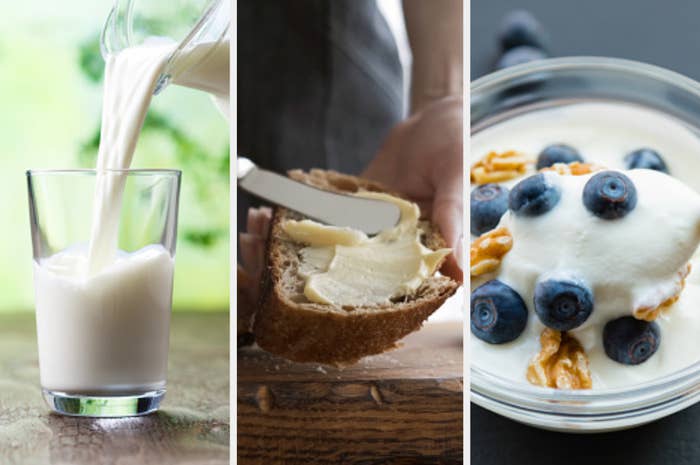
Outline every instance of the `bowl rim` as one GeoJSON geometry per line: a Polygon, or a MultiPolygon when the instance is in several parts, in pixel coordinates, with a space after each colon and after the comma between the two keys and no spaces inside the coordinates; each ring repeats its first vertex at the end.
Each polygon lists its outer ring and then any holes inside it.
{"type": "Polygon", "coordinates": [[[601,70],[617,71],[639,74],[670,82],[677,86],[682,87],[693,92],[700,93],[700,83],[677,72],[666,69],[656,65],[632,60],[617,58],[597,56],[574,56],[570,57],[548,58],[518,65],[484,75],[470,83],[470,95],[476,92],[485,92],[489,86],[495,86],[507,81],[534,73],[556,71],[567,69],[588,69],[593,68],[601,70]]]}

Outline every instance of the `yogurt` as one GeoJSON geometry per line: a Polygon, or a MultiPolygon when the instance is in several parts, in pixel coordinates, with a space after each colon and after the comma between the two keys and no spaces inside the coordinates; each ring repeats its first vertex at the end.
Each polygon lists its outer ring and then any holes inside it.
{"type": "MultiPolygon", "coordinates": [[[[529,316],[525,331],[512,342],[495,346],[471,336],[471,362],[478,368],[518,382],[527,382],[525,375],[529,362],[540,349],[539,336],[545,328],[533,310],[533,294],[537,280],[547,276],[573,273],[592,288],[595,299],[594,311],[584,324],[570,332],[582,345],[589,359],[594,389],[623,387],[641,383],[674,372],[700,360],[700,256],[694,255],[700,235],[700,174],[700,140],[688,127],[666,115],[628,104],[599,102],[575,104],[535,111],[500,123],[472,135],[471,152],[474,161],[491,151],[516,150],[527,154],[534,160],[543,148],[554,143],[563,143],[576,148],[584,160],[615,169],[624,169],[624,155],[642,147],[651,147],[663,155],[673,177],[650,170],[624,171],[637,188],[638,205],[622,220],[605,221],[590,214],[581,203],[582,188],[592,175],[570,176],[546,173],[546,177],[562,189],[559,204],[547,214],[534,218],[520,218],[506,211],[499,225],[507,227],[513,235],[513,249],[504,256],[498,271],[473,280],[472,289],[490,279],[499,279],[520,294],[528,308],[529,316]],[[656,319],[662,335],[658,351],[640,365],[624,365],[609,358],[603,349],[602,333],[605,323],[620,316],[630,316],[634,308],[641,306],[655,307],[680,289],[678,273],[690,259],[693,269],[677,302],[656,319]]],[[[524,177],[503,183],[510,188],[524,177]]]]}

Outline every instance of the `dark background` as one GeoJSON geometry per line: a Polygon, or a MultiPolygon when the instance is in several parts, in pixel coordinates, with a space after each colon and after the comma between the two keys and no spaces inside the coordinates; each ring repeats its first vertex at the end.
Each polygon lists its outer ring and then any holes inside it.
{"type": "MultiPolygon", "coordinates": [[[[499,0],[471,0],[471,78],[475,79],[489,72],[498,55],[497,32],[503,14],[513,9],[528,9],[540,20],[548,34],[551,56],[570,56],[579,55],[608,56],[637,60],[665,67],[700,80],[700,1],[682,0],[535,0],[527,1],[499,0]]],[[[475,465],[550,465],[601,465],[605,464],[666,465],[700,464],[700,404],[649,425],[621,432],[587,435],[580,435],[549,432],[521,425],[471,404],[471,463],[475,465]]]]}
{"type": "Polygon", "coordinates": [[[471,0],[471,78],[475,79],[489,72],[497,54],[498,48],[496,37],[500,20],[506,12],[515,9],[528,9],[539,19],[547,31],[552,56],[588,55],[616,57],[637,60],[665,67],[700,80],[700,2],[693,0],[532,0],[525,1],[505,0],[471,0]]]}

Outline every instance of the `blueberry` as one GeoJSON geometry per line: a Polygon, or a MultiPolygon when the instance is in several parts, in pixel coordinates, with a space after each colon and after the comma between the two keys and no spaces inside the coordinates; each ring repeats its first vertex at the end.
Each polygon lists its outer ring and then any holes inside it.
{"type": "Polygon", "coordinates": [[[497,70],[505,69],[509,67],[547,58],[547,55],[540,49],[529,46],[518,46],[503,53],[496,63],[495,68],[497,70]]]}
{"type": "Polygon", "coordinates": [[[520,46],[529,46],[544,50],[546,47],[546,35],[543,28],[537,19],[529,11],[521,10],[516,10],[508,13],[503,19],[500,26],[499,39],[501,46],[504,51],[520,46]]]}
{"type": "Polygon", "coordinates": [[[560,331],[568,331],[578,327],[583,324],[593,311],[594,301],[592,291],[582,284],[571,280],[559,280],[551,279],[537,283],[534,298],[535,311],[542,323],[548,327],[560,331]]]}
{"type": "Polygon", "coordinates": [[[477,187],[471,192],[470,201],[470,221],[471,233],[478,236],[494,228],[498,223],[505,212],[508,208],[508,189],[497,184],[485,184],[477,187]]]}
{"type": "Polygon", "coordinates": [[[622,218],[634,209],[637,203],[637,195],[635,186],[629,178],[622,173],[614,171],[604,171],[596,174],[588,181],[584,187],[583,194],[583,202],[586,208],[592,213],[600,218],[610,220],[622,218]]]}
{"type": "Polygon", "coordinates": [[[523,331],[527,322],[528,313],[525,303],[518,293],[502,282],[497,280],[491,280],[476,288],[471,295],[471,331],[477,338],[492,344],[499,344],[509,342],[517,338],[523,331]]]}
{"type": "Polygon", "coordinates": [[[517,216],[538,216],[546,213],[556,206],[560,199],[561,195],[561,191],[559,187],[553,184],[541,173],[529,177],[521,181],[513,187],[509,195],[509,207],[517,216]]]}
{"type": "Polygon", "coordinates": [[[649,148],[641,148],[626,155],[624,159],[627,169],[649,169],[667,173],[669,173],[666,163],[658,152],[649,148]]]}
{"type": "Polygon", "coordinates": [[[557,163],[583,162],[583,159],[577,150],[565,144],[555,144],[549,146],[542,150],[538,157],[536,167],[538,170],[544,168],[549,167],[557,163]]]}
{"type": "Polygon", "coordinates": [[[660,343],[661,336],[659,326],[654,322],[638,320],[630,316],[626,316],[608,322],[605,326],[603,332],[603,342],[605,351],[609,358],[626,365],[635,365],[643,363],[655,353],[660,343]]]}

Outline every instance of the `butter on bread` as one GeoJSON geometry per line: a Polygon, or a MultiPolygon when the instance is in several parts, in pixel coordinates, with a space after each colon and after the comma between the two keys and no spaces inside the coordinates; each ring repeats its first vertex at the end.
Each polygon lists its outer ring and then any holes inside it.
{"type": "Polygon", "coordinates": [[[299,272],[306,280],[304,296],[312,302],[341,306],[345,305],[358,306],[377,304],[390,304],[393,299],[413,294],[422,283],[436,272],[438,267],[450,253],[452,249],[431,250],[421,243],[421,231],[418,226],[420,211],[417,205],[409,201],[384,193],[359,191],[354,196],[385,201],[396,205],[401,213],[398,224],[381,232],[373,237],[368,237],[364,232],[350,228],[326,225],[309,220],[288,220],[280,224],[283,230],[293,241],[306,245],[299,252],[300,259],[299,272]]]}
{"type": "MultiPolygon", "coordinates": [[[[274,212],[270,236],[268,241],[266,273],[263,279],[261,306],[255,317],[254,330],[257,343],[263,349],[294,361],[342,365],[350,364],[365,356],[381,353],[395,347],[398,340],[420,328],[425,319],[438,308],[458,289],[459,283],[448,277],[437,275],[427,277],[411,294],[398,297],[386,303],[357,306],[314,303],[304,295],[306,279],[300,274],[300,251],[306,246],[290,239],[283,229],[284,221],[305,219],[298,214],[278,206],[274,212]]],[[[332,171],[312,170],[308,173],[296,170],[289,173],[291,178],[319,188],[336,192],[353,193],[360,191],[388,192],[381,184],[332,171]]],[[[434,226],[422,219],[419,223],[421,243],[429,249],[435,251],[445,248],[445,241],[434,226]]]]}

